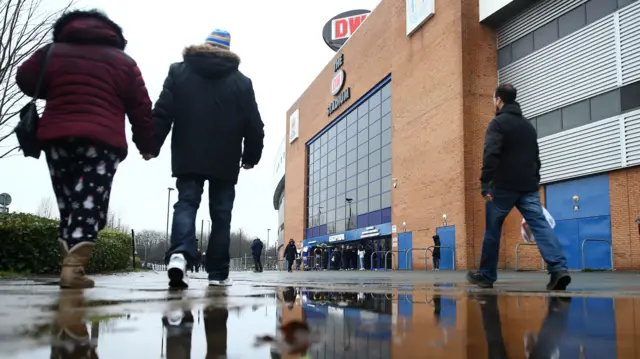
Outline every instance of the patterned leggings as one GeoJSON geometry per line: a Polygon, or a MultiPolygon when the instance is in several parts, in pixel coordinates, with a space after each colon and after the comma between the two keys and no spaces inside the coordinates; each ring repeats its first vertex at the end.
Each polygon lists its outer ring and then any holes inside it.
{"type": "Polygon", "coordinates": [[[109,199],[113,178],[121,158],[113,151],[91,142],[76,140],[53,143],[46,147],[45,151],[54,190],[57,200],[60,213],[60,221],[59,236],[66,241],[70,248],[79,243],[87,241],[95,241],[98,236],[98,232],[105,227],[107,219],[109,199]]]}

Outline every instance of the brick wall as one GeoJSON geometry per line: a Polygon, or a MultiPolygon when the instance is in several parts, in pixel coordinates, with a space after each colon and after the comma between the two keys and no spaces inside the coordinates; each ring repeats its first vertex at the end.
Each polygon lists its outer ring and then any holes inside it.
{"type": "Polygon", "coordinates": [[[612,236],[613,242],[614,265],[616,269],[638,269],[640,266],[640,237],[638,234],[638,227],[635,221],[640,215],[640,167],[632,168],[609,173],[612,236]]]}

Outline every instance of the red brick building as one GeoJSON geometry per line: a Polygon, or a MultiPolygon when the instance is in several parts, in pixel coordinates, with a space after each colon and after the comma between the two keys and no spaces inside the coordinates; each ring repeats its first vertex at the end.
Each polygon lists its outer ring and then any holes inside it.
{"type": "MultiPolygon", "coordinates": [[[[616,269],[640,268],[640,241],[636,219],[640,214],[640,136],[640,66],[634,65],[640,53],[640,42],[631,40],[640,16],[640,2],[629,0],[568,1],[560,0],[528,1],[510,0],[435,1],[435,11],[412,10],[428,19],[407,36],[408,0],[383,0],[287,112],[284,238],[304,239],[304,247],[309,250],[325,242],[326,246],[368,244],[378,254],[368,268],[398,267],[402,269],[425,269],[424,250],[403,251],[432,246],[432,235],[439,233],[444,246],[441,267],[460,269],[478,266],[484,227],[484,202],[480,195],[479,181],[485,129],[494,114],[491,96],[498,82],[512,82],[519,90],[519,99],[524,112],[538,130],[542,162],[542,192],[548,208],[557,221],[556,233],[566,249],[570,268],[611,268],[610,244],[585,239],[612,241],[613,263],[616,269]],[[585,244],[585,263],[581,258],[585,244]]],[[[500,268],[515,268],[516,245],[523,242],[520,236],[521,216],[514,210],[504,227],[500,268]]],[[[521,247],[519,268],[540,269],[541,260],[534,247],[521,247]]]]}

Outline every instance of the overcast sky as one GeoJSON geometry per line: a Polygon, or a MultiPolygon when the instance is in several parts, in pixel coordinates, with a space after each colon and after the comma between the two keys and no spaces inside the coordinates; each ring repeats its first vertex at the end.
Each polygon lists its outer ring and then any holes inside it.
{"type": "MultiPolygon", "coordinates": [[[[227,1],[217,0],[185,0],[170,2],[158,2],[123,0],[80,0],[77,7],[101,9],[122,27],[128,42],[127,52],[137,61],[146,82],[151,99],[155,102],[159,94],[170,64],[181,60],[182,49],[187,45],[201,43],[213,29],[220,28],[230,32],[232,50],[242,58],[241,71],[252,79],[259,107],[265,126],[265,147],[261,163],[252,171],[242,171],[238,184],[232,224],[233,229],[242,228],[252,235],[267,239],[267,228],[271,228],[271,241],[277,238],[277,212],[273,208],[272,200],[274,189],[273,170],[277,149],[285,134],[286,111],[314,79],[335,53],[327,47],[322,38],[322,28],[330,18],[344,11],[356,9],[373,9],[380,0],[329,0],[315,1],[281,0],[264,1],[260,0],[227,1]]],[[[126,224],[137,230],[148,229],[164,230],[166,225],[167,188],[175,185],[170,168],[170,140],[168,139],[159,158],[145,163],[133,147],[129,156],[119,168],[114,183],[110,206],[126,224]]],[[[20,155],[0,160],[0,192],[8,192],[13,198],[12,211],[35,212],[43,198],[54,198],[44,156],[40,160],[26,159],[20,155]]],[[[62,6],[67,0],[43,0],[43,6],[54,8],[62,6]]],[[[205,197],[197,220],[208,219],[207,201],[205,197]]],[[[7,146],[7,142],[0,144],[0,153],[7,146]]],[[[129,141],[132,147],[130,129],[127,123],[129,141]]],[[[171,199],[171,206],[176,201],[175,191],[171,199]]]]}

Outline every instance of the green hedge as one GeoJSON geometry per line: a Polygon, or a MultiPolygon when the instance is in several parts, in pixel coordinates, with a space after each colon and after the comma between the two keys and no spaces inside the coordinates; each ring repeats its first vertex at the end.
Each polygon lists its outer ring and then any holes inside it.
{"type": "MultiPolygon", "coordinates": [[[[39,217],[34,215],[21,213],[11,213],[9,214],[0,214],[0,271],[10,271],[22,273],[41,274],[56,274],[60,272],[61,264],[61,257],[58,242],[58,221],[39,217]]],[[[127,270],[131,265],[131,237],[125,233],[108,230],[104,230],[99,233],[99,237],[94,248],[92,260],[86,270],[89,273],[109,272],[127,270]]]]}

